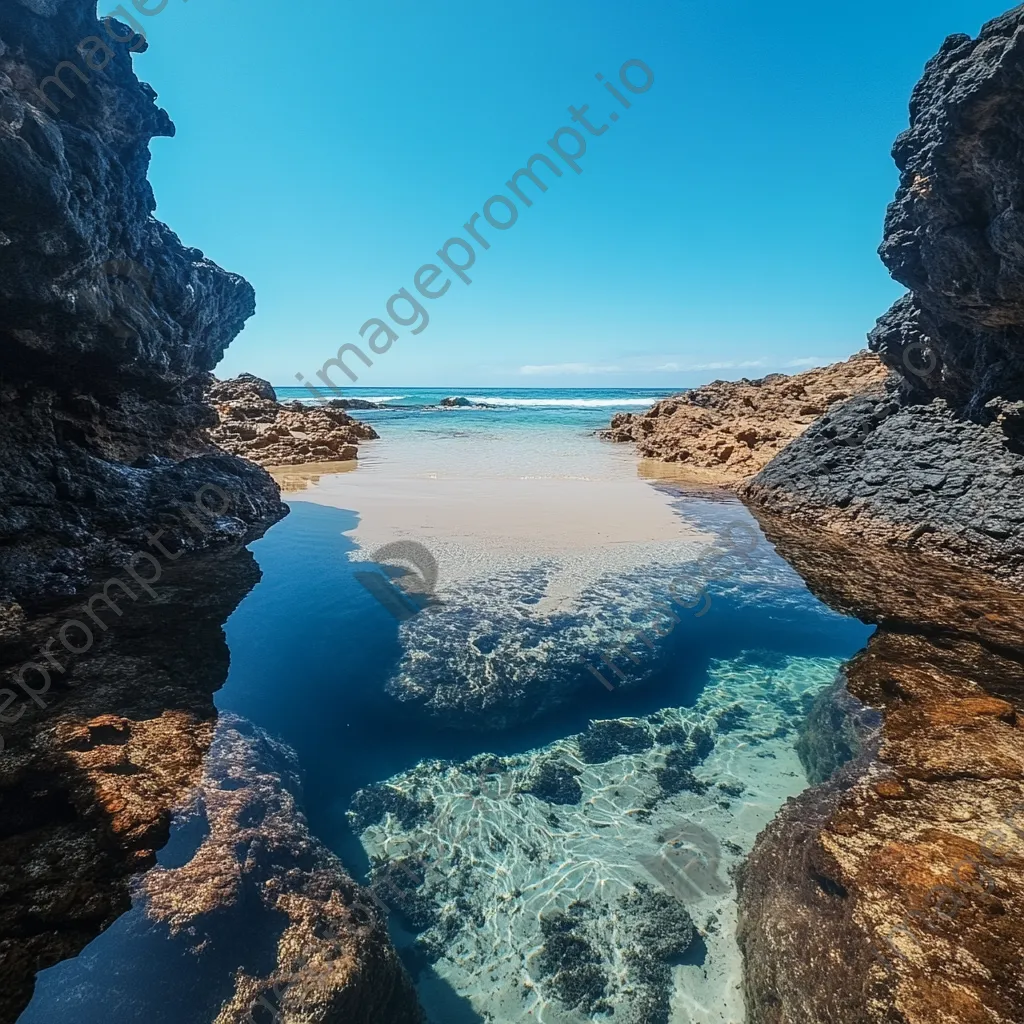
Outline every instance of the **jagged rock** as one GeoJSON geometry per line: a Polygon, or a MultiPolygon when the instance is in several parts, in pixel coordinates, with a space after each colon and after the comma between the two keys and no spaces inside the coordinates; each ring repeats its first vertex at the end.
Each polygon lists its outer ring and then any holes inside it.
{"type": "Polygon", "coordinates": [[[904,404],[897,395],[860,397],[828,413],[747,485],[743,496],[772,516],[787,515],[796,521],[878,546],[929,552],[1019,584],[1024,582],[1024,460],[1006,446],[1006,436],[997,424],[984,425],[954,414],[943,398],[924,404],[904,404]]]}
{"type": "Polygon", "coordinates": [[[225,381],[211,380],[206,393],[219,418],[219,424],[210,430],[210,439],[226,451],[265,466],[280,466],[356,459],[358,441],[379,438],[373,428],[350,417],[344,410],[343,400],[333,400],[319,406],[311,406],[296,402],[279,403],[274,388],[267,382],[248,373],[225,381]]]}
{"type": "Polygon", "coordinates": [[[223,715],[207,758],[196,802],[208,825],[206,836],[189,862],[179,867],[154,869],[143,878],[146,917],[167,926],[171,936],[183,939],[194,953],[196,979],[203,979],[207,958],[214,973],[219,967],[215,938],[260,931],[261,918],[277,940],[273,967],[258,974],[240,968],[234,979],[234,994],[213,1018],[215,1024],[243,1024],[266,1016],[283,1024],[379,1024],[421,1024],[423,1018],[410,980],[388,940],[385,915],[373,898],[347,875],[339,860],[311,835],[301,810],[300,770],[294,753],[242,719],[223,715]]]}
{"type": "Polygon", "coordinates": [[[243,530],[251,539],[286,512],[272,479],[255,467],[214,452],[203,433],[216,420],[202,399],[202,380],[255,309],[252,289],[243,279],[218,267],[152,216],[156,203],[146,178],[151,137],[173,135],[174,127],[150,88],[134,77],[129,46],[140,52],[146,43],[115,22],[108,25],[127,42],[110,40],[91,0],[9,1],[0,10],[0,249],[0,602],[17,601],[31,607],[72,594],[90,580],[94,570],[148,549],[145,533],[162,529],[167,547],[210,547],[243,530]],[[205,483],[232,494],[227,529],[192,535],[172,511],[180,503],[190,506],[205,483]],[[90,70],[77,44],[90,37],[109,41],[108,53],[96,48],[90,70]],[[65,67],[60,80],[71,95],[46,79],[69,57],[82,74],[65,67]]]}
{"type": "Polygon", "coordinates": [[[794,375],[773,374],[759,380],[717,381],[661,401],[644,413],[617,413],[602,437],[617,442],[634,442],[640,456],[676,464],[694,481],[717,485],[734,484],[751,477],[833,405],[858,394],[880,392],[888,374],[876,356],[864,351],[840,363],[794,375]]]}
{"type": "Polygon", "coordinates": [[[739,938],[745,959],[745,991],[750,1024],[837,1020],[866,1024],[962,1024],[1018,1024],[1024,991],[1017,965],[1024,954],[1024,694],[1024,597],[981,575],[932,557],[875,549],[840,536],[821,535],[786,518],[761,520],[767,534],[818,595],[835,607],[881,624],[865,650],[847,666],[844,705],[881,711],[881,726],[866,716],[849,751],[854,759],[824,782],[791,799],[760,837],[740,876],[739,938]]]}
{"type": "Polygon", "coordinates": [[[882,398],[858,399],[838,408],[786,450],[749,485],[745,496],[774,514],[788,514],[808,524],[902,549],[923,549],[1024,586],[1024,246],[1024,46],[1024,8],[1018,7],[986,25],[976,40],[962,34],[949,37],[927,67],[911,101],[911,125],[895,142],[894,157],[901,172],[900,188],[888,212],[880,254],[895,278],[911,289],[879,321],[868,342],[895,375],[890,393],[882,398]]]}
{"type": "MultiPolygon", "coordinates": [[[[250,551],[238,550],[205,555],[169,568],[160,583],[160,601],[131,604],[115,590],[124,618],[106,612],[111,628],[96,632],[92,649],[70,658],[59,644],[51,648],[64,666],[38,704],[25,695],[15,706],[4,704],[0,791],[0,1021],[12,1024],[32,996],[36,972],[75,955],[132,906],[132,893],[141,884],[150,929],[161,929],[170,962],[185,957],[200,1005],[176,1006],[175,1021],[249,1024],[267,1017],[266,1001],[291,1024],[415,1023],[421,1020],[410,984],[390,944],[379,905],[309,832],[301,810],[301,792],[295,755],[244,721],[227,715],[218,722],[213,696],[226,679],[229,657],[222,624],[261,576],[250,551]],[[192,853],[176,867],[153,867],[168,839],[172,817],[196,819],[206,831],[192,853]],[[224,963],[268,963],[266,971],[224,974],[224,963]]],[[[0,646],[0,686],[17,691],[17,668],[69,619],[85,619],[80,605],[24,623],[19,639],[0,646]]],[[[145,1007],[155,994],[134,988],[130,980],[117,991],[132,1019],[150,1019],[145,1007]]]]}

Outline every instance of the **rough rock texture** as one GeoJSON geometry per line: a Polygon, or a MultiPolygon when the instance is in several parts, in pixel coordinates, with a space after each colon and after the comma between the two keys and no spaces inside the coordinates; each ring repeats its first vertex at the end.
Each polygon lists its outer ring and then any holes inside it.
{"type": "Polygon", "coordinates": [[[164,528],[166,545],[203,547],[225,539],[221,531],[191,537],[170,513],[177,503],[191,504],[202,485],[211,482],[235,495],[229,515],[253,537],[285,512],[272,479],[255,467],[216,453],[203,434],[216,418],[203,401],[202,382],[254,309],[253,291],[244,280],[221,269],[151,216],[156,204],[146,177],[151,137],[174,134],[170,120],[132,70],[129,44],[141,51],[145,42],[110,23],[128,42],[114,43],[97,20],[92,0],[7,0],[0,11],[0,270],[0,602],[16,600],[30,608],[73,593],[88,582],[93,571],[146,548],[146,531],[164,528]],[[92,70],[77,45],[90,36],[110,43],[107,53],[91,50],[92,70]],[[59,78],[71,95],[44,80],[69,59],[59,78]]]}
{"type": "Polygon", "coordinates": [[[953,416],[944,401],[906,406],[897,395],[860,397],[829,412],[749,484],[743,495],[771,515],[787,514],[796,521],[879,545],[930,552],[1018,583],[1024,583],[1024,459],[1006,447],[1006,435],[996,426],[984,427],[963,417],[953,416]]]}
{"type": "MultiPolygon", "coordinates": [[[[222,626],[236,605],[259,579],[259,570],[248,550],[208,554],[169,569],[160,583],[158,602],[142,598],[134,605],[114,593],[124,610],[81,656],[69,656],[56,645],[63,668],[37,704],[27,697],[2,709],[4,749],[0,761],[0,1023],[13,1024],[32,995],[36,972],[74,955],[130,908],[133,876],[152,871],[142,881],[152,925],[180,944],[189,979],[210,1003],[190,1017],[172,992],[175,1024],[251,1022],[247,1011],[270,991],[283,1021],[324,1024],[419,1021],[416,1002],[373,901],[354,885],[339,863],[309,833],[300,809],[294,755],[238,719],[218,723],[213,695],[226,679],[229,657],[222,626]],[[154,869],[156,854],[167,842],[172,818],[191,815],[206,822],[206,835],[184,864],[154,869]],[[240,963],[260,965],[263,971],[235,972],[240,963]]],[[[70,618],[86,619],[78,605],[24,624],[19,636],[0,642],[0,686],[16,689],[16,669],[70,618]]],[[[126,982],[125,1000],[152,998],[126,982]]],[[[257,1006],[254,1020],[271,1019],[257,1006]]],[[[131,1019],[152,1019],[142,1008],[131,1019]]]]}
{"type": "Polygon", "coordinates": [[[210,1004],[208,1018],[216,1024],[246,1024],[255,1017],[270,1016],[281,1024],[380,1024],[420,1024],[423,1019],[409,978],[387,938],[385,915],[366,892],[351,880],[336,857],[311,836],[300,808],[300,772],[294,753],[240,718],[225,715],[219,722],[192,811],[204,819],[208,832],[188,862],[175,868],[157,868],[142,879],[147,918],[168,926],[171,935],[188,947],[200,991],[216,991],[218,958],[209,947],[240,933],[271,938],[273,966],[262,971],[239,970],[234,978],[234,994],[219,1008],[210,1004]]]}
{"type": "Polygon", "coordinates": [[[58,643],[54,652],[63,671],[54,670],[49,691],[32,672],[25,677],[40,696],[37,703],[16,686],[17,670],[28,659],[44,660],[36,652],[70,619],[88,620],[79,605],[32,621],[0,647],[0,685],[22,697],[14,704],[4,701],[0,776],[0,1021],[13,1022],[31,996],[36,972],[75,954],[130,907],[130,876],[154,865],[156,852],[167,842],[171,812],[200,781],[216,715],[212,696],[226,678],[229,653],[220,627],[261,575],[249,551],[236,551],[200,558],[186,569],[172,569],[161,582],[159,603],[143,597],[134,605],[114,589],[123,617],[107,612],[110,628],[95,631],[95,644],[80,656],[69,655],[58,643]]]}
{"type": "Polygon", "coordinates": [[[279,466],[351,460],[357,458],[358,441],[375,439],[379,436],[373,428],[350,417],[344,410],[344,400],[333,400],[319,406],[309,406],[296,401],[279,404],[275,390],[268,382],[249,374],[243,374],[236,378],[224,381],[211,380],[207,395],[219,418],[219,425],[210,430],[211,440],[224,450],[265,466],[279,466]]]}
{"type": "Polygon", "coordinates": [[[843,362],[793,375],[773,374],[758,380],[718,381],[658,402],[645,413],[616,413],[603,437],[616,442],[634,441],[640,456],[678,464],[688,478],[714,485],[730,485],[750,478],[832,406],[855,395],[882,391],[888,373],[876,356],[864,351],[843,362]]]}
{"type": "Polygon", "coordinates": [[[740,878],[740,941],[746,959],[745,986],[750,1024],[843,1020],[856,1024],[1018,1024],[1024,1017],[1024,988],[1018,967],[1024,947],[1024,598],[979,574],[953,568],[941,560],[867,548],[845,538],[819,535],[786,519],[764,519],[765,532],[821,598],[882,627],[846,669],[848,693],[839,705],[877,708],[884,717],[878,734],[854,751],[857,757],[825,782],[791,800],[759,838],[740,878]]]}
{"type": "Polygon", "coordinates": [[[789,514],[807,523],[904,548],[926,548],[956,562],[999,574],[1024,585],[1024,281],[1024,9],[1020,6],[986,25],[977,40],[960,34],[947,39],[912,94],[910,127],[896,142],[893,154],[901,172],[900,188],[888,212],[880,254],[895,278],[912,290],[880,319],[869,344],[895,372],[898,383],[887,398],[855,401],[830,412],[829,422],[807,433],[754,480],[746,494],[771,512],[789,514]]]}

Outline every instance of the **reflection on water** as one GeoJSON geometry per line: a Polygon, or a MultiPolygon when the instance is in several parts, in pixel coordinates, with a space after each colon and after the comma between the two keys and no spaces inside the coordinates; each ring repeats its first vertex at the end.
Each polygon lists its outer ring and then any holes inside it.
{"type": "Polygon", "coordinates": [[[278,484],[283,494],[296,494],[319,482],[321,476],[342,474],[354,471],[358,466],[358,460],[348,460],[340,462],[310,463],[299,466],[275,466],[265,467],[278,484]]]}

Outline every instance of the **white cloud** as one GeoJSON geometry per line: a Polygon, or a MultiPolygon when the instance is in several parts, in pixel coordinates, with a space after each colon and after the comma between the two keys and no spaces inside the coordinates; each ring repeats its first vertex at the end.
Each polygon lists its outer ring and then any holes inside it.
{"type": "Polygon", "coordinates": [[[783,365],[788,368],[805,367],[815,367],[824,365],[826,361],[819,357],[804,357],[799,359],[791,360],[783,365]]]}
{"type": "Polygon", "coordinates": [[[583,375],[622,372],[622,368],[616,365],[577,363],[564,363],[560,364],[526,365],[519,367],[519,373],[525,375],[543,375],[552,374],[583,375]]]}
{"type": "Polygon", "coordinates": [[[751,360],[749,361],[731,361],[696,364],[684,364],[673,362],[663,364],[652,368],[657,371],[693,372],[699,371],[754,368],[765,366],[765,360],[751,360]]]}

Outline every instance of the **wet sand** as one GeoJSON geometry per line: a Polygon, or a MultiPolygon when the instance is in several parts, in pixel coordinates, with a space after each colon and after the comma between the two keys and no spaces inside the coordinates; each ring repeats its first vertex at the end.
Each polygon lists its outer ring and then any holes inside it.
{"type": "Polygon", "coordinates": [[[539,611],[548,612],[561,607],[601,574],[654,563],[675,564],[688,559],[714,539],[685,522],[673,507],[674,493],[640,479],[633,455],[591,436],[519,430],[502,433],[422,430],[402,432],[402,436],[363,444],[359,464],[343,463],[271,470],[290,500],[302,500],[356,511],[360,521],[350,535],[367,558],[382,545],[397,541],[417,541],[430,549],[440,568],[438,590],[487,577],[504,569],[554,560],[562,567],[539,611]]]}

